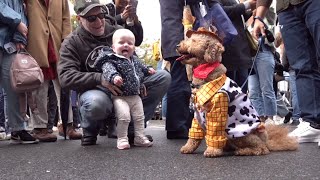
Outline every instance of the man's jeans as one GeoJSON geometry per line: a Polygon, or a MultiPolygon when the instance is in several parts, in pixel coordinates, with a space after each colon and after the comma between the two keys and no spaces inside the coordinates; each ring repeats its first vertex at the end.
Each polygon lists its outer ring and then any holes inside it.
{"type": "MultiPolygon", "coordinates": [[[[89,90],[81,94],[79,99],[81,119],[81,126],[84,130],[86,136],[96,136],[100,128],[101,122],[107,119],[111,116],[113,110],[113,106],[112,101],[109,95],[104,92],[100,90],[89,90]]],[[[154,114],[155,108],[159,103],[163,96],[167,91],[168,88],[171,81],[170,75],[167,71],[163,70],[159,70],[156,74],[149,76],[145,78],[144,83],[147,89],[147,97],[142,98],[144,109],[145,121],[150,120],[154,114]]]]}
{"type": "Polygon", "coordinates": [[[13,90],[11,86],[10,75],[10,70],[13,58],[13,55],[10,55],[0,50],[0,67],[1,65],[0,74],[0,80],[1,84],[5,91],[7,95],[7,108],[8,122],[9,128],[13,131],[17,131],[24,130],[25,128],[25,124],[23,120],[23,117],[21,116],[19,108],[20,108],[19,103],[18,94],[13,90]]]}
{"type": "Polygon", "coordinates": [[[292,116],[292,120],[299,120],[300,116],[300,111],[298,99],[297,94],[296,79],[296,75],[294,70],[290,70],[289,72],[290,76],[289,78],[290,86],[291,102],[293,110],[292,116]]]}
{"type": "Polygon", "coordinates": [[[298,101],[301,112],[300,116],[304,120],[310,122],[312,127],[320,128],[320,72],[319,68],[320,64],[320,0],[307,0],[299,5],[292,6],[288,9],[279,13],[279,21],[282,35],[284,42],[289,63],[296,73],[296,81],[298,101]]]}
{"type": "Polygon", "coordinates": [[[260,116],[272,116],[276,115],[277,111],[276,106],[276,100],[275,93],[273,87],[273,82],[274,70],[275,62],[274,57],[269,47],[263,44],[261,46],[262,50],[258,54],[254,65],[254,69],[256,73],[254,75],[250,75],[248,81],[249,97],[254,107],[260,116]]]}

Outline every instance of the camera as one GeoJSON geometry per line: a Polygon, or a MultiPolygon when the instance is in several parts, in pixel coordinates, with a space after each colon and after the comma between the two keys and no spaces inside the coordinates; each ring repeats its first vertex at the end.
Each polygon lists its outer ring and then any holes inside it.
{"type": "Polygon", "coordinates": [[[272,43],[272,41],[273,43],[275,39],[272,32],[270,30],[266,29],[265,28],[265,32],[267,40],[272,43]]]}

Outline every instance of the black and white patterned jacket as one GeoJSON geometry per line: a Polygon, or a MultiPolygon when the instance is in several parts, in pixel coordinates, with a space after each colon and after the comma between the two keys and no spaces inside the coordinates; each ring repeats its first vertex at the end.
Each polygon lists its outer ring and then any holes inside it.
{"type": "Polygon", "coordinates": [[[132,56],[129,60],[122,56],[118,55],[113,52],[111,48],[104,48],[100,53],[97,59],[95,66],[97,70],[103,73],[103,77],[107,81],[113,84],[114,76],[120,76],[123,80],[123,84],[120,88],[123,92],[122,96],[140,95],[140,89],[142,85],[144,77],[150,75],[146,66],[139,60],[137,56],[132,56]]]}

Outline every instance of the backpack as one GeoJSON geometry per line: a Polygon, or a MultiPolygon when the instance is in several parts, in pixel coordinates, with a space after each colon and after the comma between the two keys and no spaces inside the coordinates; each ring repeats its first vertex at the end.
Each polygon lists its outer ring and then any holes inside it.
{"type": "Polygon", "coordinates": [[[14,56],[12,62],[10,70],[10,77],[12,89],[18,94],[20,107],[20,112],[23,118],[27,121],[28,117],[26,116],[27,108],[27,103],[33,113],[38,112],[36,103],[34,97],[32,96],[32,92],[41,86],[44,81],[44,76],[40,67],[33,57],[25,50],[23,51],[19,51],[11,56],[14,56]]]}
{"type": "Polygon", "coordinates": [[[15,54],[12,56],[16,56],[13,59],[10,71],[11,80],[11,84],[14,91],[18,93],[30,92],[38,88],[44,81],[44,77],[41,69],[37,62],[35,60],[28,52],[24,51],[20,51],[15,54]]]}

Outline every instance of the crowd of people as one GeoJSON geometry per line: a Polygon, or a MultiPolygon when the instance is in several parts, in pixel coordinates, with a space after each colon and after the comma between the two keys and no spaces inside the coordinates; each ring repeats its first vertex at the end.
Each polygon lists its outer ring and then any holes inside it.
{"type": "MultiPolygon", "coordinates": [[[[184,39],[184,27],[182,23],[184,6],[188,5],[192,7],[199,6],[200,0],[188,0],[182,1],[160,0],[161,32],[161,60],[170,63],[170,68],[166,70],[160,68],[156,70],[142,63],[135,53],[135,46],[141,45],[143,38],[143,28],[136,13],[137,3],[129,3],[123,0],[114,0],[109,5],[102,4],[97,0],[76,0],[74,6],[79,26],[72,32],[70,21],[69,2],[65,0],[58,1],[53,0],[28,1],[24,0],[0,0],[0,129],[1,139],[11,139],[11,143],[20,143],[57,142],[57,137],[53,131],[53,126],[58,126],[59,135],[72,139],[80,139],[83,146],[96,144],[98,135],[107,135],[111,138],[117,138],[117,149],[129,149],[131,145],[149,147],[153,144],[152,136],[143,134],[147,124],[159,103],[165,95],[165,115],[167,139],[187,139],[193,116],[193,111],[190,107],[191,88],[185,65],[175,59],[180,57],[176,50],[177,44],[184,39]],[[16,52],[10,52],[8,46],[18,52],[25,50],[37,61],[44,75],[44,83],[32,93],[39,111],[29,113],[30,120],[26,123],[19,110],[19,94],[12,89],[10,82],[10,68],[16,52]],[[60,125],[60,121],[67,122],[67,126],[60,125]],[[134,21],[127,23],[128,17],[134,21]],[[83,131],[79,132],[79,124],[83,131]]],[[[241,86],[242,90],[247,93],[261,120],[267,123],[274,123],[276,119],[277,109],[275,78],[276,60],[276,48],[266,31],[274,33],[275,26],[279,26],[282,36],[282,44],[280,54],[281,61],[287,60],[289,64],[291,93],[293,101],[293,124],[298,126],[290,135],[298,138],[300,142],[320,142],[320,75],[319,20],[320,3],[315,0],[291,0],[287,3],[277,0],[276,11],[270,7],[272,0],[208,0],[207,5],[219,3],[239,33],[231,43],[225,44],[225,51],[221,61],[228,68],[227,75],[241,86]],[[253,35],[259,42],[258,53],[252,55],[244,26],[251,26],[253,35]],[[278,18],[279,24],[275,23],[278,18]]]]}

